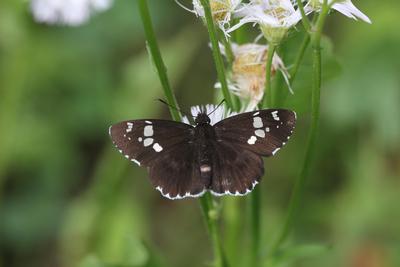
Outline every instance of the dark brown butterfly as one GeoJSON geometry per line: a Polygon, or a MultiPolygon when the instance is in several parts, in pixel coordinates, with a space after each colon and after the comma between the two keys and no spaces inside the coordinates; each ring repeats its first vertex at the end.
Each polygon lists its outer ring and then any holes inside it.
{"type": "Polygon", "coordinates": [[[291,135],[295,126],[296,118],[295,112],[283,109],[265,109],[252,112],[242,113],[222,120],[213,125],[210,121],[210,116],[201,110],[195,118],[195,126],[184,123],[166,120],[131,120],[118,123],[110,127],[109,132],[113,143],[126,158],[148,169],[151,183],[164,196],[171,199],[177,199],[200,196],[208,190],[213,194],[219,196],[228,194],[238,196],[244,195],[250,192],[260,180],[264,172],[264,167],[262,156],[266,157],[274,155],[287,141],[291,135]]]}

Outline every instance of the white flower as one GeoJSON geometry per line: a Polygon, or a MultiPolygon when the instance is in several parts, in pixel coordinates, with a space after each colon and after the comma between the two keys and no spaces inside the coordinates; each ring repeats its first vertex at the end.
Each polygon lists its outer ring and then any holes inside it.
{"type": "MultiPolygon", "coordinates": [[[[210,6],[214,22],[218,25],[221,30],[227,35],[226,31],[226,27],[228,27],[232,17],[232,14],[236,11],[242,0],[210,0],[210,6]]],[[[184,6],[177,0],[175,0],[177,4],[186,10],[193,13],[197,16],[205,19],[205,15],[203,7],[200,2],[200,0],[193,0],[193,9],[190,9],[184,6]]]]}
{"type": "MultiPolygon", "coordinates": [[[[339,12],[348,17],[356,20],[359,19],[365,22],[370,23],[371,23],[371,20],[355,6],[354,5],[351,0],[329,0],[327,5],[330,5],[332,9],[334,9],[339,12]]],[[[307,4],[305,8],[307,10],[316,11],[320,11],[323,1],[324,0],[312,0],[307,3],[307,4]]]]}
{"type": "Polygon", "coordinates": [[[88,21],[91,16],[95,13],[107,10],[112,4],[113,0],[31,0],[31,10],[33,14],[35,20],[38,22],[49,24],[61,25],[78,26],[88,21]]]}
{"type": "Polygon", "coordinates": [[[229,29],[228,32],[234,31],[246,23],[253,23],[258,24],[265,37],[270,43],[279,44],[284,37],[289,29],[297,24],[302,19],[300,11],[296,9],[290,0],[250,0],[250,4],[245,4],[236,12],[236,16],[241,17],[241,19],[238,24],[229,29]]]}
{"type": "MultiPolygon", "coordinates": [[[[229,81],[229,89],[247,103],[242,111],[251,111],[255,109],[263,97],[265,88],[266,72],[266,64],[268,49],[268,45],[261,45],[250,43],[251,44],[238,45],[233,42],[232,47],[234,57],[234,61],[232,65],[232,74],[229,81]]],[[[289,83],[289,74],[287,71],[281,58],[275,52],[272,62],[271,74],[275,75],[277,70],[281,71],[288,85],[289,83]]],[[[225,54],[224,48],[220,50],[225,54]]],[[[216,87],[220,86],[218,83],[216,87]]]]}
{"type": "MultiPolygon", "coordinates": [[[[225,105],[220,104],[222,105],[217,106],[212,104],[208,104],[204,106],[192,106],[191,109],[191,113],[194,119],[198,114],[203,113],[207,114],[209,116],[210,120],[210,124],[213,125],[220,121],[224,119],[232,116],[237,115],[237,113],[225,108],[225,105]]],[[[181,121],[187,124],[192,124],[189,120],[187,116],[183,116],[181,121]]]]}

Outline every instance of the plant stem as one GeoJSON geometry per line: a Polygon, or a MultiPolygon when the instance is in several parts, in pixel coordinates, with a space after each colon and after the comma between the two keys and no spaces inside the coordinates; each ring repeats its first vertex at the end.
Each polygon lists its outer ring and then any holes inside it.
{"type": "Polygon", "coordinates": [[[224,65],[222,56],[220,50],[217,35],[214,24],[210,7],[209,0],[200,0],[201,4],[203,7],[205,15],[206,23],[212,47],[212,51],[215,63],[219,81],[221,84],[222,91],[225,101],[227,105],[231,110],[235,110],[235,107],[232,101],[227,82],[226,78],[224,65]]]}
{"type": "Polygon", "coordinates": [[[250,197],[251,210],[251,245],[250,266],[255,267],[259,267],[260,252],[260,248],[261,226],[261,218],[260,214],[261,206],[261,202],[260,185],[258,185],[253,191],[250,197]]]}
{"type": "Polygon", "coordinates": [[[230,41],[225,38],[225,36],[224,35],[221,39],[225,49],[225,52],[228,64],[230,65],[228,66],[232,66],[232,64],[234,60],[234,56],[232,48],[230,41]]]}
{"type": "Polygon", "coordinates": [[[163,61],[154,32],[150,15],[147,3],[147,0],[138,0],[138,5],[147,41],[147,45],[152,59],[154,63],[157,70],[158,75],[163,88],[164,94],[169,105],[177,108],[175,109],[169,107],[170,112],[172,117],[175,121],[181,121],[181,115],[178,109],[179,109],[178,104],[170,86],[167,74],[167,70],[163,61]]]}
{"type": "Polygon", "coordinates": [[[265,90],[262,103],[263,103],[264,108],[266,106],[271,109],[273,101],[271,77],[272,69],[273,56],[275,52],[277,46],[271,43],[268,47],[267,57],[266,68],[265,90]]]}
{"type": "Polygon", "coordinates": [[[224,254],[221,242],[218,231],[218,225],[217,223],[219,214],[214,206],[211,194],[207,192],[200,200],[200,202],[203,212],[204,217],[205,217],[208,230],[213,243],[213,249],[215,257],[215,267],[228,267],[227,261],[224,254]]]}
{"type": "Polygon", "coordinates": [[[312,100],[312,114],[311,125],[305,154],[305,158],[301,172],[295,183],[288,210],[285,222],[278,238],[271,248],[271,254],[274,255],[278,250],[280,246],[285,240],[290,232],[294,217],[300,203],[306,182],[306,180],[309,175],[312,161],[315,149],[316,139],[318,130],[320,110],[320,100],[321,78],[322,71],[321,68],[321,37],[324,24],[329,11],[329,7],[326,0],[324,2],[322,9],[315,26],[315,30],[311,34],[311,40],[313,48],[313,77],[312,100]]]}
{"type": "MultiPolygon", "coordinates": [[[[255,267],[259,266],[260,245],[261,229],[261,215],[260,217],[261,209],[261,199],[260,188],[256,187],[252,193],[250,198],[251,204],[251,242],[251,255],[250,262],[251,266],[255,267]]],[[[265,79],[265,89],[263,98],[260,103],[259,108],[264,108],[266,107],[271,108],[273,104],[272,87],[271,77],[273,57],[276,49],[276,46],[272,44],[269,44],[267,55],[265,79]]]]}
{"type": "Polygon", "coordinates": [[[305,33],[305,34],[302,41],[301,46],[299,50],[294,63],[293,68],[290,74],[290,81],[289,79],[290,85],[292,85],[295,79],[301,63],[303,60],[305,52],[307,49],[310,42],[310,35],[307,33],[305,33]]]}
{"type": "Polygon", "coordinates": [[[302,1],[303,0],[297,0],[298,7],[300,11],[302,17],[302,21],[303,25],[307,32],[311,29],[310,21],[309,20],[306,14],[305,13],[304,7],[302,1]]]}
{"type": "MultiPolygon", "coordinates": [[[[167,99],[168,104],[178,108],[177,102],[169,84],[166,69],[162,59],[152,25],[150,14],[148,9],[147,0],[138,0],[139,9],[145,31],[147,42],[152,58],[157,69],[158,75],[164,90],[164,93],[167,99]]],[[[223,254],[222,247],[218,234],[217,223],[217,216],[210,216],[211,212],[216,210],[213,207],[212,199],[209,193],[200,198],[200,203],[207,227],[212,240],[214,252],[216,259],[216,267],[223,267],[227,266],[226,261],[223,254]]],[[[170,107],[171,117],[176,121],[181,121],[181,116],[180,112],[170,107]]]]}
{"type": "MultiPolygon", "coordinates": [[[[233,32],[232,31],[232,35],[231,39],[238,44],[242,44],[246,42],[247,41],[246,34],[246,30],[242,27],[239,28],[233,32]]],[[[233,21],[233,25],[234,24],[238,23],[239,19],[234,19],[233,21]]]]}

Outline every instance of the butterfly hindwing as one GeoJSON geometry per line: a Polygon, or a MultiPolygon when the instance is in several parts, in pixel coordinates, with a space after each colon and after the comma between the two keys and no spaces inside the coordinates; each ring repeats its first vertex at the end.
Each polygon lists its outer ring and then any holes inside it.
{"type": "Polygon", "coordinates": [[[210,191],[215,195],[223,195],[227,194],[232,195],[244,195],[250,192],[254,188],[261,178],[264,172],[263,160],[260,156],[249,150],[242,149],[242,148],[229,142],[221,141],[217,142],[214,158],[213,175],[210,191]]]}
{"type": "Polygon", "coordinates": [[[210,178],[202,177],[200,173],[200,167],[196,159],[196,151],[192,143],[188,143],[186,144],[181,144],[171,149],[170,153],[167,153],[156,158],[148,168],[150,179],[154,187],[161,192],[162,195],[171,199],[179,199],[187,197],[196,197],[202,195],[206,190],[210,182],[210,178]]]}
{"type": "Polygon", "coordinates": [[[235,116],[233,116],[219,122],[214,126],[216,133],[218,139],[240,146],[242,149],[249,150],[261,156],[270,156],[275,154],[287,142],[291,135],[295,126],[296,119],[296,115],[293,111],[282,109],[266,109],[252,112],[243,113],[235,116]]]}

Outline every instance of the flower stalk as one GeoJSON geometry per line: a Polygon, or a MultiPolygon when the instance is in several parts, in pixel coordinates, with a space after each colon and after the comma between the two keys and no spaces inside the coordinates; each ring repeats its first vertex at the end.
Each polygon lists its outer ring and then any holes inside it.
{"type": "Polygon", "coordinates": [[[272,81],[271,83],[272,77],[272,67],[273,57],[277,46],[272,43],[270,43],[268,49],[267,59],[266,64],[266,69],[265,90],[264,97],[262,102],[264,107],[267,106],[265,107],[271,108],[273,103],[272,98],[273,98],[272,91],[272,81]]]}
{"type": "Polygon", "coordinates": [[[208,229],[213,245],[213,250],[215,258],[215,267],[228,267],[228,264],[224,254],[222,245],[220,237],[218,231],[218,225],[217,220],[218,222],[219,213],[213,202],[211,194],[207,192],[200,200],[200,204],[202,208],[203,213],[208,229]]]}
{"type": "Polygon", "coordinates": [[[303,0],[296,0],[297,2],[298,8],[300,11],[302,18],[302,23],[307,32],[310,31],[311,27],[310,22],[305,12],[304,7],[302,1],[303,0]]]}
{"type": "Polygon", "coordinates": [[[170,86],[169,80],[167,74],[167,70],[163,61],[154,32],[152,23],[147,3],[147,0],[138,0],[139,10],[143,25],[147,41],[147,45],[152,59],[154,63],[167,101],[170,106],[169,108],[172,118],[176,121],[181,121],[181,115],[178,109],[179,109],[178,104],[170,86]],[[176,106],[176,109],[171,108],[176,106]]]}
{"type": "Polygon", "coordinates": [[[312,99],[312,103],[311,126],[306,147],[305,158],[299,177],[295,183],[286,218],[284,225],[276,241],[271,248],[271,254],[274,255],[286,239],[292,227],[294,217],[300,203],[306,182],[307,178],[309,175],[315,149],[316,139],[318,130],[320,113],[320,95],[322,71],[321,70],[321,42],[322,32],[329,10],[328,1],[324,0],[321,12],[314,27],[314,31],[311,34],[311,41],[313,49],[313,76],[312,99]]]}
{"type": "MultiPolygon", "coordinates": [[[[139,10],[144,28],[148,46],[157,71],[157,73],[161,82],[167,102],[170,105],[178,108],[178,104],[170,86],[165,65],[162,58],[154,32],[148,7],[147,0],[138,0],[139,10]]],[[[212,240],[214,253],[216,258],[215,263],[215,267],[227,267],[226,259],[223,254],[222,246],[218,232],[218,228],[217,221],[218,215],[213,205],[212,198],[208,192],[207,194],[200,198],[200,206],[201,206],[209,233],[212,240]]],[[[182,117],[179,111],[170,107],[170,111],[172,118],[176,121],[181,121],[182,117]]]]}
{"type": "Polygon", "coordinates": [[[251,249],[250,262],[250,266],[254,267],[258,267],[260,258],[261,226],[261,198],[260,185],[258,185],[253,191],[250,197],[250,201],[251,207],[250,206],[251,218],[250,216],[251,222],[251,249]]]}
{"type": "Polygon", "coordinates": [[[215,63],[219,81],[221,85],[222,91],[225,101],[226,105],[232,110],[236,110],[232,100],[228,87],[223,60],[220,49],[217,34],[213,20],[212,14],[210,6],[209,0],[200,0],[201,4],[203,7],[205,16],[206,24],[208,31],[212,47],[212,51],[215,63]]]}

